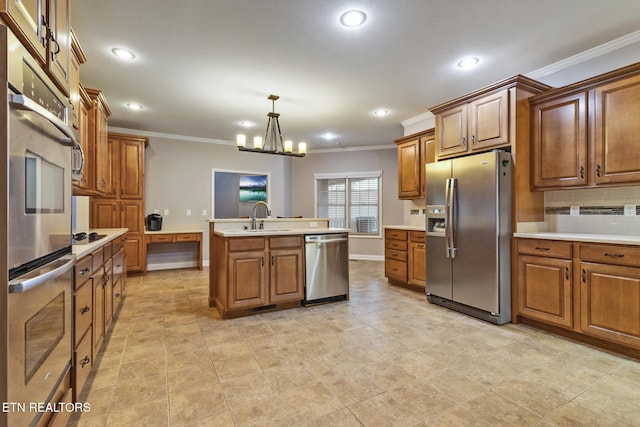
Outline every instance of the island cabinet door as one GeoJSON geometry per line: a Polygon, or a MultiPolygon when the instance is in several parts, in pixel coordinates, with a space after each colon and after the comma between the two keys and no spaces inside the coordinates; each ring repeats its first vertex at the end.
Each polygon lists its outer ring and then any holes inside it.
{"type": "Polygon", "coordinates": [[[303,253],[302,249],[281,249],[270,251],[270,303],[276,303],[304,300],[304,294],[303,253]]]}
{"type": "Polygon", "coordinates": [[[228,309],[243,309],[261,306],[267,304],[268,294],[267,296],[266,255],[266,251],[256,251],[254,252],[247,252],[229,253],[227,258],[228,272],[228,309]]]}

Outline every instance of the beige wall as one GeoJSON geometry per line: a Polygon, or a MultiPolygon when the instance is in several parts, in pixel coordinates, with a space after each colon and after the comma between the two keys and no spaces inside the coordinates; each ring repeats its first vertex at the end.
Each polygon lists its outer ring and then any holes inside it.
{"type": "MultiPolygon", "coordinates": [[[[383,199],[382,220],[382,225],[396,225],[403,224],[403,203],[397,197],[397,148],[391,145],[385,149],[354,151],[335,151],[323,153],[310,153],[303,159],[298,159],[292,163],[292,211],[293,215],[315,216],[314,202],[315,204],[314,174],[319,173],[382,171],[382,195],[383,199]]],[[[356,237],[351,237],[349,244],[350,257],[362,259],[383,259],[384,253],[384,243],[382,238],[356,237]]]]}
{"type": "MultiPolygon", "coordinates": [[[[291,159],[278,156],[239,152],[233,145],[229,145],[171,139],[171,137],[150,136],[145,161],[145,214],[153,213],[153,209],[158,209],[163,218],[163,225],[189,225],[198,227],[204,231],[204,240],[203,244],[205,266],[208,261],[208,220],[211,215],[211,174],[213,169],[263,172],[271,174],[270,202],[273,216],[290,214],[290,167],[291,159]],[[164,209],[169,209],[169,216],[164,216],[164,209]],[[191,209],[191,216],[187,215],[186,210],[191,209]],[[206,208],[207,216],[201,215],[206,208]]],[[[150,269],[154,269],[154,264],[170,264],[176,267],[189,266],[193,259],[189,245],[171,246],[167,245],[150,247],[148,259],[150,269]]]]}
{"type": "MultiPolygon", "coordinates": [[[[397,150],[392,144],[384,149],[339,152],[311,153],[302,159],[240,152],[232,145],[175,139],[170,136],[159,136],[149,135],[149,146],[146,150],[145,179],[145,214],[151,213],[156,208],[164,218],[164,226],[186,225],[198,227],[204,231],[203,247],[205,266],[208,262],[208,220],[211,215],[211,169],[271,173],[270,204],[273,216],[301,215],[309,217],[315,216],[314,201],[314,173],[351,172],[382,170],[383,192],[383,225],[394,225],[403,224],[403,203],[397,199],[397,150]],[[169,209],[169,216],[164,215],[164,209],[169,209]],[[186,210],[191,209],[191,215],[187,217],[186,210]],[[203,208],[207,210],[207,216],[202,215],[203,208]]],[[[194,254],[191,245],[151,245],[148,260],[150,269],[189,266],[193,265],[194,254]]],[[[352,238],[350,242],[350,253],[352,257],[364,259],[383,259],[383,238],[352,238]]],[[[136,134],[135,131],[118,129],[118,131],[136,134]]]]}

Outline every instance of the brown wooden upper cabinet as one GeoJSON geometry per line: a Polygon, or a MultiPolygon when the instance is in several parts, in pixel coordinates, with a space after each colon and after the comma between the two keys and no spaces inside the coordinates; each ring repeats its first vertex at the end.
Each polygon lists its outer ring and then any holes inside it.
{"type": "Polygon", "coordinates": [[[517,75],[429,109],[435,116],[435,138],[436,156],[438,160],[466,155],[498,148],[514,148],[518,139],[520,147],[525,145],[520,130],[527,124],[517,112],[524,109],[515,107],[529,97],[550,90],[549,86],[521,75],[517,75]]]}
{"type": "Polygon", "coordinates": [[[534,142],[532,152],[533,176],[533,188],[582,186],[587,184],[587,103],[588,93],[584,91],[544,102],[532,103],[532,137],[534,142]]]}
{"type": "Polygon", "coordinates": [[[640,150],[635,149],[640,130],[640,62],[584,81],[535,96],[530,99],[531,111],[532,165],[532,189],[537,190],[615,185],[632,185],[640,182],[640,150]]]}
{"type": "Polygon", "coordinates": [[[475,151],[480,151],[509,144],[509,91],[505,89],[443,111],[436,116],[437,142],[437,154],[438,158],[452,157],[475,151]]]}
{"type": "Polygon", "coordinates": [[[426,163],[435,161],[435,132],[433,128],[429,130],[400,138],[394,141],[397,145],[398,149],[398,199],[417,199],[425,197],[425,165],[426,163]]]}
{"type": "Polygon", "coordinates": [[[70,30],[70,19],[69,0],[5,0],[0,2],[0,12],[6,19],[7,24],[52,79],[56,85],[65,95],[69,96],[69,64],[71,47],[69,34],[70,30]]]}

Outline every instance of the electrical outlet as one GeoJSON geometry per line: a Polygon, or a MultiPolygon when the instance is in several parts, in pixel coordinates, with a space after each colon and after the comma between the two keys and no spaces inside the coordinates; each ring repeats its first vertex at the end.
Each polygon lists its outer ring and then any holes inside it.
{"type": "Polygon", "coordinates": [[[186,211],[186,215],[189,216],[191,216],[191,209],[187,209],[186,211]]]}
{"type": "Polygon", "coordinates": [[[634,204],[625,204],[624,207],[624,216],[636,216],[636,205],[634,204]]]}
{"type": "Polygon", "coordinates": [[[155,208],[157,209],[153,209],[153,213],[155,214],[158,214],[159,213],[159,209],[155,208]]]}
{"type": "Polygon", "coordinates": [[[420,210],[418,209],[411,209],[410,211],[410,215],[419,215],[420,210]]]}
{"type": "Polygon", "coordinates": [[[310,222],[309,225],[310,228],[314,228],[318,227],[318,223],[314,221],[312,222],[310,222]]]}
{"type": "Polygon", "coordinates": [[[205,216],[207,216],[207,210],[205,209],[202,210],[202,215],[205,216]]]}
{"type": "Polygon", "coordinates": [[[570,216],[579,216],[580,214],[580,207],[578,206],[570,206],[570,216]]]}
{"type": "Polygon", "coordinates": [[[164,209],[163,214],[165,216],[169,216],[169,209],[164,209]]]}

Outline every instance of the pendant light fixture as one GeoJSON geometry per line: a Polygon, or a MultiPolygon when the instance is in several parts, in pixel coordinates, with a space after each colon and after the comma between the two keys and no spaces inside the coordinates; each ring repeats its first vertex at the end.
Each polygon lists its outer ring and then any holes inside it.
{"type": "Polygon", "coordinates": [[[268,98],[272,103],[272,112],[268,113],[268,122],[264,140],[258,136],[254,137],[252,147],[246,147],[246,136],[242,134],[237,135],[236,143],[239,150],[244,151],[269,154],[275,154],[296,157],[305,157],[307,148],[305,142],[298,143],[298,153],[293,152],[293,142],[289,140],[283,141],[279,123],[279,113],[275,113],[275,101],[279,99],[279,96],[271,94],[268,98]]]}

